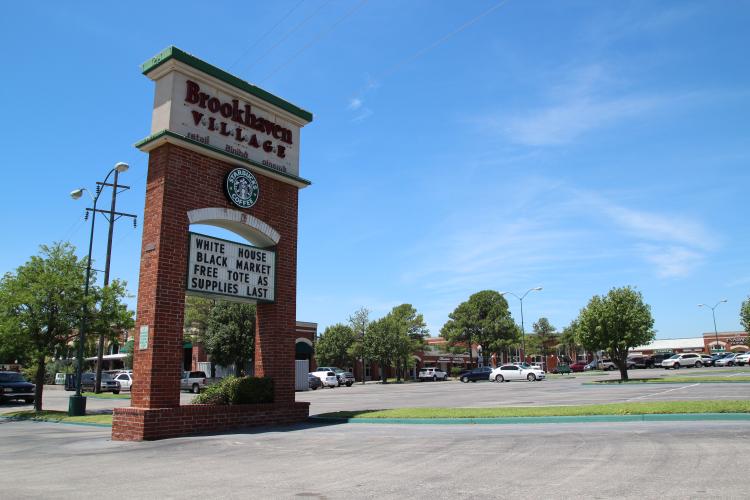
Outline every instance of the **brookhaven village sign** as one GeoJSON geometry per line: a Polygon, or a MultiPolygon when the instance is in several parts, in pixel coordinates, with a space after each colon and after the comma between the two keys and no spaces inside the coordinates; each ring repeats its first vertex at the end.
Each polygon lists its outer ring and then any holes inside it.
{"type": "Polygon", "coordinates": [[[311,183],[299,176],[300,129],[312,120],[312,114],[177,48],[171,46],[142,65],[142,72],[156,84],[150,135],[135,145],[149,155],[138,293],[133,369],[135,382],[131,391],[131,406],[113,410],[113,440],[148,440],[258,425],[289,424],[307,420],[310,403],[295,401],[296,279],[299,190],[311,183]],[[185,294],[257,304],[253,364],[255,375],[273,380],[273,401],[261,404],[211,405],[182,404],[179,389],[184,360],[183,353],[185,294]],[[208,225],[225,229],[247,242],[230,241],[190,231],[192,225],[208,225]]]}

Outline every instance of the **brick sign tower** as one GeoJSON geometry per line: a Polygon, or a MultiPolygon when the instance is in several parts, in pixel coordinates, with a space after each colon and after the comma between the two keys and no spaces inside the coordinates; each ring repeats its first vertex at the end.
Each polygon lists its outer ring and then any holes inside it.
{"type": "Polygon", "coordinates": [[[149,156],[140,269],[134,357],[134,379],[131,407],[114,409],[112,437],[116,440],[156,439],[245,426],[298,422],[308,417],[308,404],[294,402],[298,190],[310,184],[299,176],[300,129],[312,120],[312,114],[296,106],[172,46],[142,65],[142,72],[156,83],[151,135],[136,145],[149,156]],[[180,404],[180,381],[183,356],[183,322],[185,292],[231,300],[257,303],[254,367],[256,376],[270,376],[274,382],[274,403],[252,405],[216,406],[180,404]],[[247,245],[191,233],[190,224],[212,225],[230,230],[247,241],[247,245]]]}

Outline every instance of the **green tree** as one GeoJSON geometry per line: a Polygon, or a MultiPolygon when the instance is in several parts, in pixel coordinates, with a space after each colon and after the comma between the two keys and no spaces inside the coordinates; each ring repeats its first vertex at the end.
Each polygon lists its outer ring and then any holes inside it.
{"type": "Polygon", "coordinates": [[[366,307],[361,307],[348,318],[348,322],[355,336],[355,343],[352,345],[350,354],[352,358],[361,360],[362,364],[362,384],[365,384],[365,359],[363,342],[366,331],[370,323],[369,316],[370,311],[366,307]]]}
{"type": "Polygon", "coordinates": [[[578,324],[577,320],[573,320],[568,326],[564,328],[560,336],[559,348],[563,353],[571,358],[575,362],[577,359],[578,351],[580,346],[577,337],[577,332],[578,324]]]}
{"type": "Polygon", "coordinates": [[[585,308],[581,310],[578,319],[578,340],[586,347],[592,350],[604,350],[619,369],[622,380],[628,380],[627,365],[627,357],[630,348],[649,343],[654,339],[653,320],[649,306],[644,301],[641,293],[630,287],[612,288],[606,296],[594,296],[585,308]]]}
{"type": "Polygon", "coordinates": [[[315,344],[315,354],[318,364],[322,366],[328,365],[343,366],[348,366],[352,358],[352,348],[356,340],[354,332],[350,326],[339,323],[334,325],[327,327],[315,344]]]}
{"type": "Polygon", "coordinates": [[[396,351],[397,379],[399,382],[405,376],[409,366],[413,366],[413,354],[422,349],[425,337],[429,336],[429,331],[422,315],[410,304],[403,304],[394,307],[390,313],[389,313],[399,326],[399,336],[397,340],[396,351]]]}
{"type": "Polygon", "coordinates": [[[88,311],[94,300],[94,294],[90,295],[88,302],[84,303],[83,288],[85,273],[85,263],[77,258],[74,247],[70,244],[57,242],[51,246],[42,245],[38,254],[16,269],[15,273],[7,273],[0,281],[0,327],[3,331],[1,340],[16,342],[15,347],[8,350],[23,351],[22,358],[34,364],[35,400],[35,409],[41,412],[42,406],[46,360],[58,351],[66,350],[68,342],[75,338],[75,331],[85,304],[88,311]]]}
{"type": "Polygon", "coordinates": [[[551,347],[557,344],[557,339],[556,328],[550,324],[548,319],[545,317],[541,317],[538,321],[533,324],[533,331],[534,335],[531,339],[536,345],[538,352],[543,356],[545,364],[551,347]]]}
{"type": "MultiPolygon", "coordinates": [[[[124,331],[131,329],[134,325],[134,312],[128,309],[123,301],[128,295],[126,281],[115,279],[105,287],[92,289],[97,305],[88,328],[89,338],[95,343],[101,334],[109,342],[116,342],[124,331]]],[[[100,380],[102,370],[97,366],[97,379],[100,380]]],[[[101,392],[97,385],[95,392],[101,392]]]]}
{"type": "Polygon", "coordinates": [[[397,350],[399,341],[399,324],[390,314],[386,316],[370,323],[367,328],[362,344],[364,356],[368,359],[377,361],[381,369],[381,378],[383,383],[387,383],[386,368],[391,366],[397,354],[397,350]]]}
{"type": "Polygon", "coordinates": [[[462,303],[449,315],[449,319],[442,328],[440,334],[451,346],[460,343],[466,344],[471,357],[471,344],[481,344],[486,352],[500,351],[506,348],[518,340],[519,330],[512,319],[506,299],[498,292],[491,290],[484,290],[470,296],[468,301],[462,303]]]}
{"type": "Polygon", "coordinates": [[[193,295],[187,295],[185,302],[184,327],[190,339],[195,342],[201,342],[208,326],[210,314],[212,309],[216,304],[215,300],[193,295]]]}
{"type": "MultiPolygon", "coordinates": [[[[742,303],[740,310],[740,321],[745,332],[750,332],[750,296],[742,303]]],[[[748,338],[748,342],[750,345],[750,335],[748,338]]]]}
{"type": "Polygon", "coordinates": [[[207,353],[211,356],[211,361],[222,366],[228,366],[234,364],[236,376],[240,376],[247,361],[253,358],[256,321],[256,306],[252,304],[228,302],[218,302],[210,311],[204,339],[207,353]]]}

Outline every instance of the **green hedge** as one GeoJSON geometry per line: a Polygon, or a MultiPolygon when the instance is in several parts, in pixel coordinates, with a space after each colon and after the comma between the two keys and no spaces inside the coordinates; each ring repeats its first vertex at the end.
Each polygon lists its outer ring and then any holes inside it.
{"type": "Polygon", "coordinates": [[[208,387],[200,394],[193,399],[193,404],[203,404],[226,405],[272,403],[274,400],[274,384],[272,379],[267,377],[239,377],[231,376],[223,379],[218,383],[208,387]]]}

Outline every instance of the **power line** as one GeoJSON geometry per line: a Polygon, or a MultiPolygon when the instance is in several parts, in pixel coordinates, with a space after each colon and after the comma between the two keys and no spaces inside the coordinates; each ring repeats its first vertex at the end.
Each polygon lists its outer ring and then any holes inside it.
{"type": "MultiPolygon", "coordinates": [[[[486,16],[508,3],[509,0],[502,0],[447,34],[441,37],[429,45],[409,56],[400,60],[382,72],[375,81],[381,80],[393,74],[405,65],[415,61],[416,60],[474,24],[486,16]]],[[[370,87],[369,85],[355,94],[360,95],[370,87]]]]}
{"type": "Polygon", "coordinates": [[[352,15],[358,10],[366,4],[369,0],[362,0],[353,8],[346,13],[327,29],[320,32],[306,45],[283,63],[278,66],[262,79],[259,83],[262,83],[281,70],[294,60],[300,55],[327,35],[340,24],[352,15]]]}
{"type": "Polygon", "coordinates": [[[314,11],[310,15],[304,19],[294,27],[272,46],[263,54],[246,68],[247,71],[256,65],[266,57],[290,36],[303,26],[319,13],[323,8],[330,4],[332,0],[329,0],[322,4],[314,11]]]}
{"type": "Polygon", "coordinates": [[[299,0],[299,2],[292,7],[275,25],[268,30],[250,46],[230,65],[228,69],[230,69],[238,63],[254,48],[262,41],[272,32],[295,11],[305,0],[299,0]]]}

